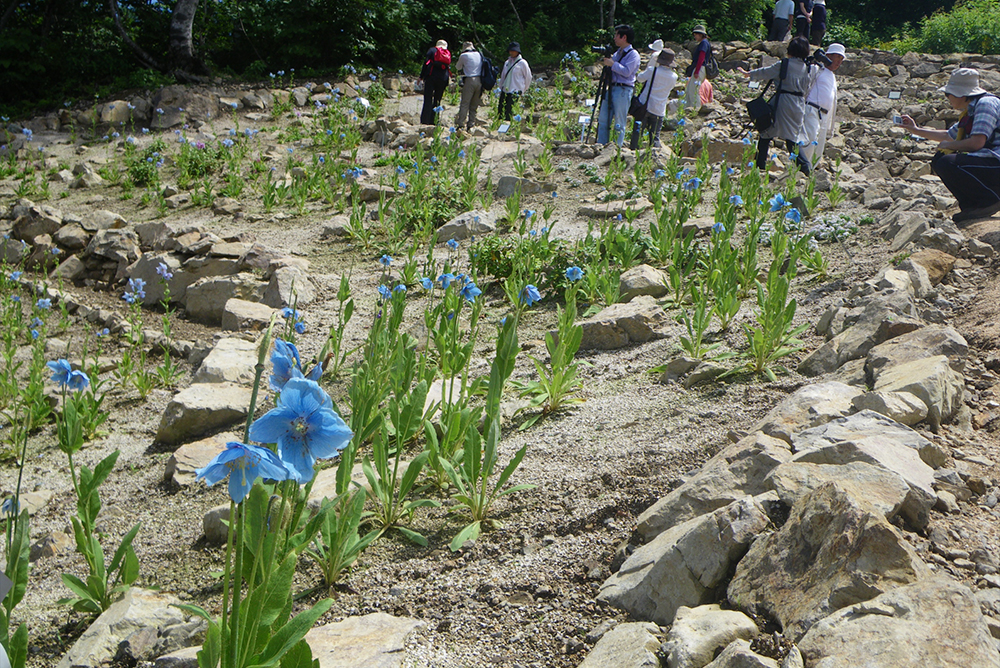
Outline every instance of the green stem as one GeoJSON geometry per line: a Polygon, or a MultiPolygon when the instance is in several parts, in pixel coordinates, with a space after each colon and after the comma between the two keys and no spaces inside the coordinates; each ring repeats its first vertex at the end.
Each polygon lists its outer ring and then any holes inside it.
{"type": "Polygon", "coordinates": [[[242,503],[237,505],[236,511],[238,516],[238,527],[236,537],[235,571],[233,575],[232,602],[232,609],[229,624],[229,637],[231,648],[230,654],[231,658],[230,668],[239,668],[239,636],[240,608],[242,588],[242,577],[244,548],[245,514],[242,503]]]}
{"type": "MultiPolygon", "coordinates": [[[[221,626],[221,647],[226,648],[229,635],[228,614],[230,591],[231,560],[234,541],[233,523],[237,511],[235,502],[231,500],[229,516],[230,522],[229,530],[227,536],[227,545],[225,557],[223,584],[224,586],[222,603],[221,626]]],[[[223,654],[223,665],[225,665],[224,658],[225,654],[223,654]]]]}

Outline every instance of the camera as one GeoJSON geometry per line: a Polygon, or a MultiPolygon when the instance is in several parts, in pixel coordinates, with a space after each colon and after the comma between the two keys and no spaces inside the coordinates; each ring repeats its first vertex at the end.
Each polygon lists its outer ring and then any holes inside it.
{"type": "Polygon", "coordinates": [[[613,45],[608,46],[592,46],[591,49],[592,52],[602,55],[604,57],[610,57],[617,51],[617,47],[613,45]]]}
{"type": "Polygon", "coordinates": [[[828,57],[823,49],[817,49],[814,53],[805,59],[806,64],[818,64],[824,66],[828,66],[832,64],[832,60],[828,57]]]}

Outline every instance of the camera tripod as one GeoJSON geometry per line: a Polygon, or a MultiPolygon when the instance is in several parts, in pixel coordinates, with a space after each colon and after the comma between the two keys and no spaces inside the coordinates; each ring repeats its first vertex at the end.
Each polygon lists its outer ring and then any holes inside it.
{"type": "Polygon", "coordinates": [[[594,118],[600,119],[600,111],[611,82],[611,68],[604,65],[599,80],[595,97],[595,102],[592,110],[591,117],[586,136],[586,144],[591,143],[591,134],[595,128],[594,118]]]}

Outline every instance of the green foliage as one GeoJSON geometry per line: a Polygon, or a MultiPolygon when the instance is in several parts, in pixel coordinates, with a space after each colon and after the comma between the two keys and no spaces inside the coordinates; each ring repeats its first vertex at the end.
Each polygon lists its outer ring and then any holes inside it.
{"type": "Polygon", "coordinates": [[[917,43],[920,51],[932,53],[971,53],[994,54],[1000,53],[1000,0],[966,0],[956,5],[950,12],[939,11],[922,21],[917,43]]]}

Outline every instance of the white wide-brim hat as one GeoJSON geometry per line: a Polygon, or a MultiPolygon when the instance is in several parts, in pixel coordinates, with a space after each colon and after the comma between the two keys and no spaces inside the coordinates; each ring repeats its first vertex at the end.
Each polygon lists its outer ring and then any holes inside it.
{"type": "Polygon", "coordinates": [[[979,75],[977,70],[970,68],[959,68],[952,73],[947,85],[939,89],[939,91],[958,97],[967,97],[985,94],[987,91],[979,86],[979,75]]]}
{"type": "Polygon", "coordinates": [[[647,46],[652,51],[660,51],[664,48],[664,44],[663,40],[658,38],[652,43],[647,46]]]}
{"type": "Polygon", "coordinates": [[[846,61],[847,57],[845,47],[841,44],[837,43],[833,43],[828,46],[826,50],[826,55],[841,55],[846,61]]]}

